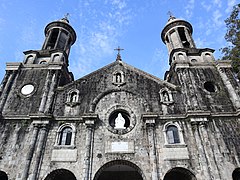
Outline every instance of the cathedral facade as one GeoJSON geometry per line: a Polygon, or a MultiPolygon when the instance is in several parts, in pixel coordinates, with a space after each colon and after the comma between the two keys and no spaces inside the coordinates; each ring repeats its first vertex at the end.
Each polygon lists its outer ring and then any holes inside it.
{"type": "Polygon", "coordinates": [[[215,61],[213,54],[214,50],[207,48],[197,48],[192,37],[193,28],[189,22],[171,16],[161,34],[162,40],[168,48],[170,69],[165,74],[164,80],[129,65],[122,60],[120,52],[112,63],[75,81],[73,75],[68,69],[70,49],[76,39],[76,34],[66,18],[49,23],[45,29],[45,39],[41,50],[31,50],[24,52],[24,62],[7,63],[5,75],[0,86],[0,180],[7,180],[151,180],[240,180],[240,84],[231,67],[231,60],[215,61]]]}

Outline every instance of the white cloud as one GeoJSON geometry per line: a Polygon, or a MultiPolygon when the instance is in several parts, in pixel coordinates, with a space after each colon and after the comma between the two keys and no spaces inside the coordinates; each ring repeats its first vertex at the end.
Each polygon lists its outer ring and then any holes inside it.
{"type": "Polygon", "coordinates": [[[221,12],[220,13],[220,9],[219,11],[218,9],[214,11],[213,14],[213,18],[212,16],[213,20],[214,23],[216,27],[217,25],[217,29],[218,28],[223,25],[224,25],[224,21],[220,18],[223,16],[221,12]]]}
{"type": "Polygon", "coordinates": [[[195,0],[189,0],[189,2],[188,2],[186,7],[185,8],[185,13],[188,18],[191,18],[193,13],[195,2],[195,0]]]}
{"type": "Polygon", "coordinates": [[[227,5],[227,7],[225,11],[226,13],[230,13],[231,12],[233,7],[236,3],[236,0],[228,0],[227,5]]]}
{"type": "Polygon", "coordinates": [[[219,9],[222,5],[222,1],[220,0],[213,0],[213,3],[214,5],[219,7],[219,9]]]}
{"type": "Polygon", "coordinates": [[[78,48],[71,52],[76,53],[78,58],[74,60],[76,62],[71,61],[71,71],[79,77],[96,69],[99,68],[99,64],[102,64],[108,60],[107,58],[113,56],[114,52],[114,48],[118,45],[118,40],[124,32],[128,29],[127,26],[131,23],[134,16],[134,13],[127,3],[127,0],[105,0],[103,3],[98,1],[86,0],[82,0],[79,5],[79,11],[82,13],[79,15],[80,21],[80,25],[81,29],[80,34],[78,37],[77,45],[74,45],[78,48]],[[80,70],[81,74],[78,74],[80,70]]]}
{"type": "Polygon", "coordinates": [[[207,4],[204,0],[202,3],[201,1],[201,6],[208,12],[211,8],[212,7],[208,2],[207,4]]]}

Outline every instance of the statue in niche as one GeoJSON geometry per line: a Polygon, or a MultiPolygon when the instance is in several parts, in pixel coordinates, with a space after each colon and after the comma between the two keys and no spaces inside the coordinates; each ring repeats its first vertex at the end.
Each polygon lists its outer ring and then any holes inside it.
{"type": "Polygon", "coordinates": [[[76,92],[73,92],[71,93],[70,102],[77,102],[77,93],[76,92]]]}
{"type": "Polygon", "coordinates": [[[119,73],[117,73],[116,76],[116,83],[121,83],[122,82],[121,78],[121,74],[119,73]]]}
{"type": "Polygon", "coordinates": [[[118,115],[116,119],[115,120],[115,125],[114,129],[125,129],[124,125],[125,123],[125,119],[123,118],[121,113],[118,113],[118,115]]]}
{"type": "Polygon", "coordinates": [[[169,96],[167,92],[165,90],[163,93],[163,100],[164,102],[168,102],[169,100],[169,96]]]}

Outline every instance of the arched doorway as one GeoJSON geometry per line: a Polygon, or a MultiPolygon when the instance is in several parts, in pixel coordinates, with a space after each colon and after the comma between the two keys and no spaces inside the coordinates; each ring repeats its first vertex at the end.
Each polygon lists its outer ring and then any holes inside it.
{"type": "Polygon", "coordinates": [[[48,174],[46,178],[44,179],[47,180],[76,180],[76,178],[74,174],[70,171],[65,169],[58,169],[56,170],[55,170],[48,174]]]}
{"type": "Polygon", "coordinates": [[[238,168],[234,170],[232,174],[232,179],[235,180],[240,180],[240,168],[238,168]]]}
{"type": "Polygon", "coordinates": [[[119,160],[115,160],[107,163],[99,169],[97,173],[95,175],[94,180],[113,180],[111,179],[118,180],[143,180],[143,176],[142,172],[139,167],[132,163],[128,161],[119,160]]]}
{"type": "Polygon", "coordinates": [[[0,180],[8,180],[8,178],[6,173],[2,171],[0,171],[0,180]]]}
{"type": "Polygon", "coordinates": [[[194,174],[190,171],[184,168],[178,167],[176,168],[174,168],[167,172],[165,176],[164,175],[164,180],[196,180],[196,178],[194,174]]]}

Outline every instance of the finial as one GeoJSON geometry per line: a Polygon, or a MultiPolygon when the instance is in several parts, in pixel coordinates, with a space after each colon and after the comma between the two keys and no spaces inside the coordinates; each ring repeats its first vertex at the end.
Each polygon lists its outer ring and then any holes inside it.
{"type": "Polygon", "coordinates": [[[69,19],[68,21],[70,14],[68,13],[64,15],[64,18],[60,19],[63,21],[69,23],[69,19]]]}
{"type": "Polygon", "coordinates": [[[119,51],[118,52],[116,61],[119,61],[117,60],[121,61],[122,59],[121,58],[120,51],[125,49],[121,49],[119,45],[118,48],[114,49],[115,50],[119,51]]]}
{"type": "Polygon", "coordinates": [[[175,19],[176,19],[171,11],[167,11],[169,12],[167,13],[169,16],[169,20],[168,21],[175,19]]]}

